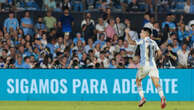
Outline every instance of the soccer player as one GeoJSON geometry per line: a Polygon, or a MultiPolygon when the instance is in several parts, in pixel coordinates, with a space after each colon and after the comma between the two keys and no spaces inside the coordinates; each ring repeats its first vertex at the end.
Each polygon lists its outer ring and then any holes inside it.
{"type": "Polygon", "coordinates": [[[159,78],[159,74],[158,70],[156,66],[155,60],[155,56],[157,55],[157,57],[158,59],[161,55],[162,54],[156,42],[149,38],[151,37],[149,37],[151,34],[151,29],[147,28],[143,28],[141,31],[140,36],[141,38],[137,40],[132,40],[128,33],[129,33],[129,29],[125,29],[126,36],[128,40],[129,43],[133,45],[140,45],[140,57],[141,55],[140,63],[140,67],[138,70],[136,77],[136,82],[139,94],[141,98],[140,102],[139,102],[138,106],[141,107],[146,103],[146,99],[144,98],[144,94],[141,82],[148,74],[150,78],[151,78],[155,86],[156,87],[161,98],[161,107],[162,109],[165,108],[166,104],[166,100],[161,86],[160,87],[159,78]],[[156,52],[156,55],[155,54],[156,52]]]}

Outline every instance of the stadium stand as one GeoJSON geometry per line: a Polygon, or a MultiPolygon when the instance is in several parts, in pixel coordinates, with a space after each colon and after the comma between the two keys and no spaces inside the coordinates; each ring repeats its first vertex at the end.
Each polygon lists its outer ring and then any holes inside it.
{"type": "Polygon", "coordinates": [[[142,27],[148,27],[152,29],[152,34],[151,38],[155,40],[161,48],[163,55],[157,62],[159,68],[194,68],[194,31],[193,14],[194,0],[177,0],[173,1],[169,0],[149,0],[70,0],[7,0],[0,0],[0,11],[5,15],[0,19],[2,20],[0,34],[0,68],[138,68],[140,56],[139,55],[138,46],[130,45],[125,37],[124,31],[126,27],[131,29],[129,34],[134,40],[139,38],[139,32],[142,27]],[[189,13],[188,17],[183,16],[184,13],[189,13]],[[137,20],[132,16],[134,15],[138,18],[137,20]],[[82,14],[84,15],[82,20],[82,14]]]}

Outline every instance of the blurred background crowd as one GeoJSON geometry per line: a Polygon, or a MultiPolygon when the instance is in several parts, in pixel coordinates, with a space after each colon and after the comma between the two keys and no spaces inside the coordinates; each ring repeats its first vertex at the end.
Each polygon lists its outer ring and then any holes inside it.
{"type": "Polygon", "coordinates": [[[0,68],[77,68],[138,68],[140,59],[139,50],[139,46],[132,45],[128,43],[128,40],[125,35],[125,29],[129,28],[130,30],[128,34],[134,40],[139,39],[139,31],[130,27],[138,22],[143,22],[139,28],[147,27],[152,30],[151,38],[156,41],[163,53],[163,56],[157,60],[157,66],[160,68],[194,68],[194,19],[190,19],[189,22],[185,22],[184,16],[182,14],[179,18],[172,12],[192,13],[192,7],[193,1],[177,0],[154,0],[155,2],[151,0],[109,0],[105,1],[91,0],[45,0],[41,2],[41,0],[0,0],[1,4],[1,11],[8,11],[7,17],[2,21],[3,25],[0,30],[0,68]],[[112,13],[119,10],[123,12],[142,12],[147,11],[143,15],[143,21],[139,21],[133,22],[127,17],[121,18],[118,16],[112,16],[112,13]],[[171,14],[167,14],[165,20],[160,22],[156,20],[155,16],[150,15],[155,11],[160,12],[166,12],[171,14]],[[84,11],[84,16],[81,22],[76,21],[74,16],[72,16],[70,11],[84,11]],[[31,10],[45,10],[47,15],[37,16],[35,20],[31,14],[31,10]],[[93,19],[92,12],[87,10],[101,10],[100,17],[93,19]],[[15,11],[25,10],[20,18],[16,17],[15,11]],[[80,24],[79,31],[74,31],[75,24],[80,24]],[[57,17],[52,14],[57,11],[61,12],[60,17],[57,17]],[[179,11],[179,2],[183,3],[183,7],[181,4],[181,8],[179,11]],[[185,10],[186,5],[189,4],[189,9],[185,10]]]}
{"type": "Polygon", "coordinates": [[[0,11],[6,11],[10,9],[11,7],[11,9],[19,11],[24,10],[45,10],[52,9],[57,12],[62,12],[64,8],[68,8],[73,11],[85,12],[88,11],[94,11],[105,10],[106,8],[110,8],[115,12],[148,12],[152,13],[156,12],[160,13],[169,12],[175,12],[179,13],[181,12],[190,13],[194,13],[194,0],[0,0],[0,11]]]}

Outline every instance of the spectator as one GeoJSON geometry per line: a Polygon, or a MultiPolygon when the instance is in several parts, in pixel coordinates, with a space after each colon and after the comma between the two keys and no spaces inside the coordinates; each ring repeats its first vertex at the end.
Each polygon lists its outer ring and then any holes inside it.
{"type": "Polygon", "coordinates": [[[187,44],[183,44],[182,46],[182,50],[181,48],[177,53],[178,57],[178,64],[179,62],[178,67],[181,68],[187,68],[188,63],[187,60],[188,62],[189,51],[187,49],[187,44]]]}
{"type": "Polygon", "coordinates": [[[140,7],[137,1],[138,0],[132,0],[132,1],[129,5],[128,11],[129,10],[131,12],[136,12],[140,11],[140,7]]]}
{"type": "Polygon", "coordinates": [[[63,37],[59,37],[56,44],[55,45],[55,51],[58,52],[64,52],[65,48],[66,50],[66,45],[64,43],[63,37]]]}
{"type": "Polygon", "coordinates": [[[107,38],[112,40],[114,35],[115,34],[116,34],[114,27],[115,23],[114,19],[110,19],[109,22],[109,24],[105,30],[107,38]]]}
{"type": "Polygon", "coordinates": [[[95,29],[95,28],[94,20],[91,19],[91,15],[89,12],[86,16],[86,18],[82,21],[81,26],[82,24],[82,35],[83,35],[85,39],[87,39],[91,37],[93,37],[95,29]]]}
{"type": "Polygon", "coordinates": [[[161,41],[162,33],[160,27],[159,22],[154,22],[153,25],[153,34],[152,39],[156,41],[159,46],[161,45],[161,41]]]}
{"type": "Polygon", "coordinates": [[[168,44],[168,48],[164,54],[165,56],[166,54],[164,61],[164,68],[175,68],[177,65],[178,57],[177,59],[177,54],[172,51],[172,45],[170,44],[168,44]]]}
{"type": "Polygon", "coordinates": [[[17,19],[18,18],[14,18],[14,13],[13,12],[9,12],[9,16],[4,22],[4,32],[7,33],[8,32],[9,34],[10,30],[12,30],[17,31],[15,30],[19,29],[19,23],[17,19]]]}
{"type": "Polygon", "coordinates": [[[179,45],[178,40],[177,39],[173,39],[173,43],[172,41],[173,45],[173,49],[171,50],[175,53],[177,53],[181,48],[179,45]]]}
{"type": "Polygon", "coordinates": [[[124,41],[123,45],[125,45],[123,47],[126,52],[127,57],[134,57],[135,56],[135,52],[137,47],[134,45],[129,44],[127,41],[124,41]]]}
{"type": "Polygon", "coordinates": [[[48,8],[51,9],[56,9],[56,1],[54,0],[50,0],[50,2],[48,2],[48,8]]]}
{"type": "Polygon", "coordinates": [[[112,59],[110,64],[109,68],[114,69],[116,69],[118,65],[116,64],[116,60],[114,59],[112,59]]]}
{"type": "Polygon", "coordinates": [[[26,11],[28,12],[25,12],[25,16],[21,19],[21,28],[23,29],[24,35],[27,35],[28,34],[32,36],[33,34],[33,22],[31,18],[30,17],[30,12],[26,11]]]}
{"type": "Polygon", "coordinates": [[[43,18],[39,16],[38,19],[38,20],[34,27],[35,28],[35,32],[38,32],[38,30],[43,30],[41,31],[47,32],[46,26],[43,21],[43,18]]]}
{"type": "Polygon", "coordinates": [[[170,0],[158,0],[157,3],[158,7],[158,11],[161,12],[169,12],[170,9],[168,8],[170,8],[169,3],[170,0]]]}
{"type": "Polygon", "coordinates": [[[77,44],[77,43],[80,39],[84,45],[85,44],[85,40],[84,39],[81,35],[81,33],[77,33],[75,38],[73,39],[73,43],[76,44],[77,44]]]}
{"type": "Polygon", "coordinates": [[[194,68],[194,49],[192,49],[189,56],[188,61],[188,67],[190,68],[194,68]]]}
{"type": "Polygon", "coordinates": [[[52,17],[52,12],[50,11],[48,11],[47,14],[43,19],[46,26],[49,32],[52,28],[56,28],[56,25],[57,21],[55,17],[53,15],[52,17]]]}
{"type": "Polygon", "coordinates": [[[189,35],[192,43],[194,44],[194,24],[191,25],[192,29],[189,31],[189,35]]]}
{"type": "Polygon", "coordinates": [[[107,22],[112,18],[111,13],[112,13],[111,8],[106,8],[106,10],[104,10],[102,16],[104,20],[104,22],[107,22]]]}
{"type": "Polygon", "coordinates": [[[93,19],[91,19],[91,14],[90,13],[86,13],[86,14],[83,21],[81,22],[81,26],[82,28],[84,24],[92,24],[94,27],[95,23],[93,19]]]}
{"type": "Polygon", "coordinates": [[[101,49],[106,43],[105,40],[105,35],[104,34],[100,34],[99,40],[95,41],[94,45],[97,46],[95,45],[100,44],[101,49]]]}
{"type": "Polygon", "coordinates": [[[177,29],[176,28],[176,26],[172,21],[171,15],[169,15],[166,17],[166,21],[162,23],[162,27],[164,30],[165,25],[168,25],[169,28],[173,30],[177,29]]]}
{"type": "Polygon", "coordinates": [[[145,15],[144,13],[144,17],[143,26],[146,26],[144,25],[150,22],[150,16],[147,12],[145,15]]]}
{"type": "Polygon", "coordinates": [[[33,0],[25,0],[25,5],[28,10],[38,10],[39,8],[38,4],[33,0]]]}
{"type": "Polygon", "coordinates": [[[124,34],[124,30],[125,26],[122,22],[121,24],[121,21],[119,17],[116,17],[116,21],[115,19],[116,22],[114,26],[114,30],[115,30],[117,35],[122,38],[123,38],[124,34]]]}
{"type": "Polygon", "coordinates": [[[52,57],[51,57],[47,55],[44,57],[43,63],[42,61],[40,64],[40,68],[48,69],[52,68],[53,64],[52,66],[52,57]]]}
{"type": "Polygon", "coordinates": [[[129,63],[127,68],[137,68],[132,57],[129,57],[129,63]]]}
{"type": "Polygon", "coordinates": [[[67,9],[71,10],[72,9],[72,5],[70,1],[71,0],[63,0],[62,5],[62,9],[67,9]]]}
{"type": "Polygon", "coordinates": [[[74,3],[72,3],[74,7],[74,11],[81,11],[82,13],[83,9],[83,5],[82,0],[73,0],[72,2],[74,3]]]}
{"type": "Polygon", "coordinates": [[[6,0],[0,0],[0,10],[4,9],[3,8],[3,6],[6,2],[6,0]]]}
{"type": "Polygon", "coordinates": [[[102,64],[102,67],[107,68],[109,67],[109,60],[105,57],[104,53],[105,54],[104,52],[100,52],[100,56],[97,60],[98,63],[102,64]]]}
{"type": "Polygon", "coordinates": [[[28,57],[25,58],[25,61],[23,61],[23,59],[21,55],[17,55],[16,58],[15,67],[18,68],[31,68],[29,64],[26,64],[30,62],[29,61],[28,57]]]}
{"type": "Polygon", "coordinates": [[[127,11],[128,7],[128,6],[131,2],[133,0],[120,0],[120,3],[122,7],[122,11],[125,12],[127,11]]]}
{"type": "Polygon", "coordinates": [[[184,8],[184,12],[186,13],[190,13],[190,7],[191,9],[190,5],[191,7],[191,2],[190,1],[192,0],[186,0],[184,8]]]}
{"type": "Polygon", "coordinates": [[[106,29],[103,18],[98,18],[98,24],[96,26],[97,35],[97,39],[99,39],[99,35],[105,33],[105,27],[106,29]]]}
{"type": "Polygon", "coordinates": [[[70,34],[72,31],[72,27],[74,23],[74,18],[69,14],[69,10],[67,9],[65,9],[64,12],[64,14],[60,17],[59,26],[62,27],[62,31],[64,34],[65,35],[70,35],[70,34]]]}
{"type": "Polygon", "coordinates": [[[93,43],[93,39],[91,38],[89,38],[87,42],[87,44],[84,49],[85,51],[83,52],[86,52],[88,54],[89,51],[93,49],[94,45],[93,43]]]}
{"type": "Polygon", "coordinates": [[[180,28],[178,30],[178,40],[183,43],[183,39],[184,39],[189,36],[189,34],[185,29],[185,25],[184,24],[180,24],[180,28]]]}

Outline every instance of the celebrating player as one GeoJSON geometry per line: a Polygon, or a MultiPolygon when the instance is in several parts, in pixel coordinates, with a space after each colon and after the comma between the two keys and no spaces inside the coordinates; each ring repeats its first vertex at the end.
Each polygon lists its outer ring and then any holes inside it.
{"type": "Polygon", "coordinates": [[[140,57],[141,55],[140,63],[140,67],[138,70],[136,77],[136,82],[138,89],[139,94],[141,98],[141,99],[138,106],[141,107],[146,103],[146,99],[144,98],[144,94],[141,82],[147,75],[149,75],[158,91],[159,94],[161,98],[161,107],[162,109],[165,108],[166,104],[166,100],[161,86],[160,87],[159,78],[159,74],[158,70],[156,66],[155,59],[155,57],[156,55],[158,59],[161,55],[161,52],[156,42],[151,39],[150,40],[151,30],[148,28],[143,28],[140,34],[140,36],[141,38],[137,40],[132,40],[129,34],[129,28],[125,29],[126,36],[128,40],[129,43],[133,45],[140,45],[140,57]]]}

